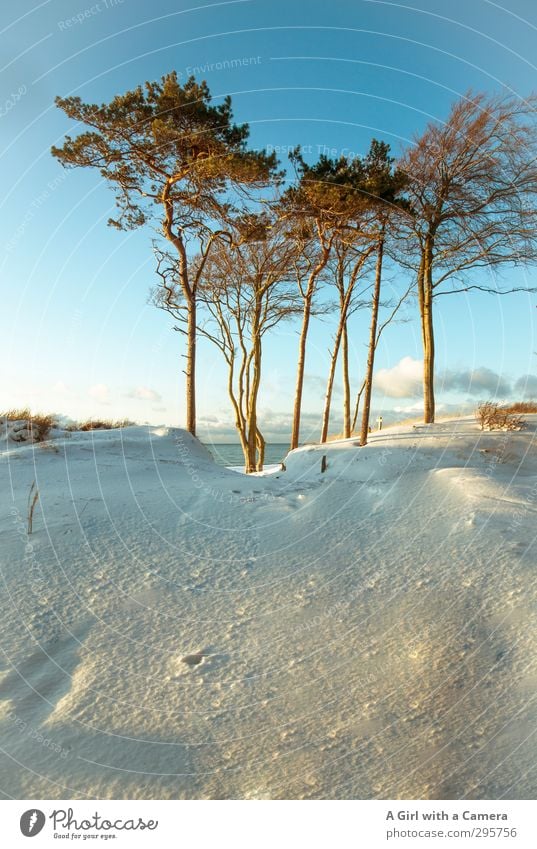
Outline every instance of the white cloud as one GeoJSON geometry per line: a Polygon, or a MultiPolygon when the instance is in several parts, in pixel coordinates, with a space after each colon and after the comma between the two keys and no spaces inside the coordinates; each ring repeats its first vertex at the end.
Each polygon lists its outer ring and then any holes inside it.
{"type": "Polygon", "coordinates": [[[412,413],[423,413],[423,401],[419,401],[409,405],[398,405],[393,408],[394,412],[399,413],[411,414],[412,413]]]}
{"type": "Polygon", "coordinates": [[[410,398],[422,395],[422,372],[423,366],[421,360],[416,360],[409,356],[401,359],[399,363],[391,368],[380,369],[376,374],[374,380],[374,384],[376,392],[394,398],[410,398]]]}
{"type": "MultiPolygon", "coordinates": [[[[442,373],[437,373],[435,384],[437,394],[448,391],[461,392],[476,398],[483,396],[500,398],[509,396],[512,390],[510,381],[487,367],[482,366],[474,369],[447,370],[442,373]]],[[[393,398],[417,398],[422,396],[422,361],[406,356],[399,363],[391,368],[379,370],[375,376],[374,387],[377,393],[393,398]]],[[[528,384],[526,392],[537,392],[537,379],[527,375],[528,384]]],[[[524,389],[526,377],[516,383],[517,388],[524,389]]],[[[405,407],[405,411],[411,411],[410,407],[405,407]]]]}
{"type": "Polygon", "coordinates": [[[515,384],[515,389],[517,393],[522,393],[525,399],[533,399],[537,398],[537,375],[527,374],[520,377],[515,384]]]}
{"type": "Polygon", "coordinates": [[[100,403],[108,403],[109,399],[110,392],[109,387],[105,384],[100,383],[94,385],[88,390],[88,394],[95,400],[100,403]]]}
{"type": "MultiPolygon", "coordinates": [[[[231,413],[224,409],[216,415],[207,415],[199,414],[198,419],[198,437],[204,442],[235,442],[238,438],[237,431],[233,423],[231,413]]],[[[266,407],[261,407],[258,411],[259,426],[267,442],[278,443],[285,443],[290,439],[292,424],[292,414],[288,412],[278,412],[266,407]]],[[[304,410],[301,417],[301,435],[302,441],[318,440],[321,424],[321,413],[310,413],[304,410]]],[[[331,431],[338,432],[341,428],[336,411],[331,424],[331,431]]]]}
{"type": "Polygon", "coordinates": [[[157,392],[149,387],[143,386],[138,386],[127,393],[127,397],[137,399],[137,400],[158,402],[162,400],[162,396],[157,392]]]}
{"type": "Polygon", "coordinates": [[[438,378],[438,391],[447,390],[453,390],[468,393],[475,397],[479,396],[484,393],[492,397],[506,396],[511,393],[511,383],[497,373],[486,367],[480,367],[472,370],[447,371],[438,378]]]}
{"type": "MultiPolygon", "coordinates": [[[[468,405],[462,404],[448,404],[435,402],[435,410],[437,414],[442,413],[442,414],[459,413],[466,410],[468,405]]],[[[394,413],[415,414],[423,414],[423,401],[421,400],[410,405],[394,406],[393,411],[394,413]]]]}

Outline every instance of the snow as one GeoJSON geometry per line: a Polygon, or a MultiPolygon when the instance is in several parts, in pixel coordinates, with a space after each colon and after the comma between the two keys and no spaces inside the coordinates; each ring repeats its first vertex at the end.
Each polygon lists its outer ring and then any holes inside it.
{"type": "Polygon", "coordinates": [[[448,421],[428,428],[394,427],[373,435],[366,449],[349,440],[298,449],[285,458],[286,470],[248,477],[216,465],[203,446],[182,430],[146,427],[55,435],[43,445],[0,441],[2,562],[0,708],[2,792],[10,798],[534,798],[537,791],[537,589],[535,555],[537,496],[536,416],[529,416],[526,431],[481,433],[471,418],[448,421]],[[28,496],[34,479],[39,492],[31,536],[27,535],[28,496]]]}

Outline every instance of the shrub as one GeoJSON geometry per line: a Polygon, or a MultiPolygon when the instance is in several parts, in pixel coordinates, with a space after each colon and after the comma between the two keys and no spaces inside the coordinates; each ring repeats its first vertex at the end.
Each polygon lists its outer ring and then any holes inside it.
{"type": "Polygon", "coordinates": [[[526,423],[522,416],[515,413],[511,408],[503,406],[496,402],[488,401],[479,403],[476,412],[476,418],[481,427],[481,430],[498,430],[511,431],[520,430],[525,427],[526,423]]]}
{"type": "Polygon", "coordinates": [[[11,409],[0,414],[0,418],[9,421],[28,421],[31,417],[31,412],[29,408],[14,408],[16,409],[11,409]]]}
{"type": "Polygon", "coordinates": [[[29,423],[29,427],[33,440],[37,442],[44,442],[48,437],[51,430],[56,424],[54,416],[50,414],[45,415],[39,414],[30,417],[29,423]]]}
{"type": "Polygon", "coordinates": [[[510,404],[505,407],[505,410],[510,413],[524,413],[528,414],[537,413],[537,401],[525,401],[521,402],[517,402],[510,404]]]}
{"type": "Polygon", "coordinates": [[[134,425],[135,423],[127,419],[122,420],[87,420],[87,421],[69,426],[69,430],[85,432],[95,430],[105,430],[122,428],[134,425]]]}
{"type": "Polygon", "coordinates": [[[25,441],[30,438],[33,442],[43,442],[48,438],[50,431],[56,424],[56,418],[51,414],[32,414],[28,408],[22,408],[20,409],[12,409],[0,414],[0,420],[5,420],[8,422],[19,422],[23,423],[21,437],[18,441],[25,441]],[[25,430],[28,434],[23,435],[25,430]]]}

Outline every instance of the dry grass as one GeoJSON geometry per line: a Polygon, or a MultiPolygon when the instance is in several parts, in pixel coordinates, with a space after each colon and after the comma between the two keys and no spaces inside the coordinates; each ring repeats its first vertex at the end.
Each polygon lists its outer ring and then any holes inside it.
{"type": "Polygon", "coordinates": [[[512,413],[524,413],[528,414],[537,413],[537,401],[526,401],[522,402],[515,402],[504,407],[507,412],[512,413]]]}
{"type": "Polygon", "coordinates": [[[86,422],[72,424],[67,428],[72,431],[85,432],[95,430],[107,430],[123,428],[134,425],[135,422],[125,419],[121,420],[89,419],[86,422]]]}
{"type": "MultiPolygon", "coordinates": [[[[57,416],[50,414],[33,414],[29,408],[14,408],[0,413],[0,422],[19,422],[21,426],[11,430],[11,438],[16,442],[28,442],[43,443],[48,439],[51,429],[58,426],[57,416]]],[[[117,420],[95,419],[89,419],[82,422],[74,422],[65,427],[66,432],[84,432],[96,430],[106,430],[117,429],[131,426],[136,423],[127,419],[117,420]]]]}
{"type": "Polygon", "coordinates": [[[512,405],[509,407],[503,406],[496,402],[490,401],[485,402],[480,402],[476,411],[476,418],[481,427],[481,430],[497,430],[512,431],[524,429],[526,423],[522,416],[517,414],[513,408],[518,405],[512,405]]]}
{"type": "Polygon", "coordinates": [[[53,415],[49,414],[38,414],[40,415],[35,415],[30,418],[30,430],[35,441],[42,442],[48,438],[51,429],[56,425],[56,421],[53,415]]]}
{"type": "Polygon", "coordinates": [[[0,418],[9,421],[20,421],[29,420],[31,417],[31,412],[29,408],[15,408],[6,411],[0,414],[0,418]]]}
{"type": "Polygon", "coordinates": [[[6,420],[10,422],[22,422],[28,432],[33,442],[44,442],[48,437],[52,428],[57,425],[56,417],[52,414],[32,414],[28,408],[22,408],[18,409],[13,409],[0,413],[0,420],[6,420]]]}

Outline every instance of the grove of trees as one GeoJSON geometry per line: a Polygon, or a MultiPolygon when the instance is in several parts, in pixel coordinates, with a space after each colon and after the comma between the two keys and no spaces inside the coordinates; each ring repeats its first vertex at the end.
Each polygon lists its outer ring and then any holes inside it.
{"type": "Polygon", "coordinates": [[[416,299],[422,335],[424,422],[435,420],[435,347],[434,304],[438,296],[478,290],[499,294],[527,289],[522,286],[498,287],[495,274],[487,278],[479,270],[530,264],[537,260],[537,139],[534,96],[524,100],[513,95],[469,93],[456,102],[444,122],[432,122],[395,161],[386,142],[373,139],[365,156],[331,158],[321,155],[316,162],[306,162],[299,147],[290,156],[287,174],[273,156],[248,147],[249,126],[234,122],[230,97],[214,106],[207,84],[191,78],[181,85],[174,71],[157,82],[144,84],[100,106],[83,103],[79,97],[57,98],[57,105],[84,130],[51,151],[65,168],[94,167],[114,189],[118,216],[108,223],[123,230],[157,224],[160,236],[153,244],[157,284],[152,297],[157,306],[170,313],[185,339],[185,415],[187,430],[196,434],[196,341],[201,335],[216,347],[225,362],[228,394],[248,473],[263,468],[265,445],[258,408],[263,376],[264,339],[281,323],[292,319],[299,328],[290,447],[299,445],[310,326],[313,316],[336,313],[336,332],[327,342],[330,354],[319,441],[328,440],[338,363],[341,370],[343,437],[358,431],[360,446],[368,442],[376,350],[381,336],[407,299],[416,299]],[[368,310],[370,332],[365,340],[350,339],[349,319],[358,310],[368,310]],[[365,345],[363,374],[351,373],[349,350],[350,343],[365,345]],[[400,282],[385,292],[384,278],[386,265],[400,282]]]}

